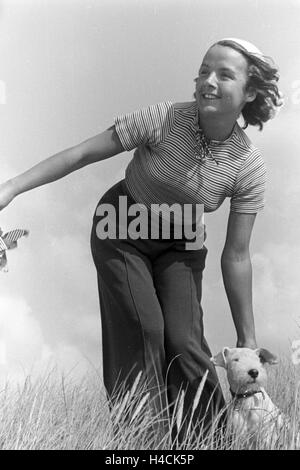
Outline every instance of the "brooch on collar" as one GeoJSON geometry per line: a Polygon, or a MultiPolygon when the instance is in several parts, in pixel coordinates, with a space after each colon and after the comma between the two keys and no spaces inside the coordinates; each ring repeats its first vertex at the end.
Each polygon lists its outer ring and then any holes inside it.
{"type": "Polygon", "coordinates": [[[205,162],[207,158],[211,158],[218,166],[219,163],[215,158],[212,153],[209,147],[210,143],[210,140],[206,138],[202,129],[200,128],[199,123],[199,113],[197,110],[195,117],[194,122],[196,137],[195,154],[195,158],[203,163],[205,162]]]}

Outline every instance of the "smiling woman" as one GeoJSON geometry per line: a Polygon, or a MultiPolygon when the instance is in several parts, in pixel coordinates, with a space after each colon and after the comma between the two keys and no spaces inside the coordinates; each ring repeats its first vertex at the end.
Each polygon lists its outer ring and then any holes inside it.
{"type": "Polygon", "coordinates": [[[199,76],[195,79],[196,85],[195,97],[202,114],[202,119],[205,123],[203,127],[206,131],[206,135],[212,139],[225,140],[231,133],[230,127],[224,127],[217,136],[213,121],[210,126],[208,119],[213,117],[213,112],[231,114],[234,123],[241,113],[245,121],[245,129],[249,124],[258,125],[261,131],[264,123],[275,115],[275,109],[282,104],[281,96],[276,84],[279,77],[277,68],[269,64],[265,58],[261,55],[245,52],[242,46],[230,40],[222,40],[211,47],[204,58],[199,71],[199,76]]]}
{"type": "Polygon", "coordinates": [[[210,48],[205,56],[199,72],[199,76],[196,82],[196,88],[195,95],[199,110],[199,115],[200,119],[203,123],[203,130],[208,138],[221,141],[227,139],[231,133],[234,125],[246,103],[253,101],[256,97],[256,90],[251,87],[247,87],[247,74],[248,64],[246,60],[237,50],[217,44],[210,48]],[[218,114],[219,119],[223,114],[224,118],[223,126],[216,127],[214,114],[218,114]]]}
{"type": "Polygon", "coordinates": [[[231,56],[231,67],[225,66],[223,69],[220,64],[220,71],[223,81],[241,80],[245,101],[241,109],[241,113],[245,121],[245,129],[249,124],[258,126],[261,131],[263,127],[263,123],[274,117],[277,107],[281,106],[283,102],[276,83],[279,79],[279,73],[271,58],[264,56],[258,48],[247,41],[229,38],[218,41],[214,46],[222,46],[227,48],[227,54],[234,54],[236,51],[235,58],[231,56]],[[246,80],[243,84],[243,74],[246,80]]]}
{"type": "Polygon", "coordinates": [[[242,113],[246,124],[261,126],[270,118],[279,101],[277,69],[264,58],[237,40],[222,40],[212,46],[206,53],[196,82],[195,101],[182,103],[162,102],[115,118],[114,124],[102,133],[55,155],[0,186],[0,209],[6,206],[19,194],[58,179],[82,167],[127,151],[136,150],[126,169],[125,177],[103,195],[95,211],[91,236],[91,249],[96,268],[102,321],[103,367],[104,381],[109,399],[114,402],[116,389],[126,391],[133,385],[141,370],[149,388],[154,408],[172,407],[177,402],[179,392],[185,391],[183,407],[186,423],[192,417],[195,426],[210,425],[214,414],[222,408],[224,400],[215,368],[210,360],[211,352],[204,336],[203,313],[201,305],[203,272],[207,254],[206,246],[190,248],[184,235],[180,239],[113,237],[102,238],[97,236],[97,229],[104,215],[98,208],[105,203],[114,207],[118,221],[119,199],[125,196],[130,207],[141,204],[151,213],[152,204],[203,205],[205,212],[214,212],[226,198],[230,198],[227,234],[221,260],[224,283],[236,330],[238,347],[257,348],[252,305],[252,276],[249,245],[256,214],[264,207],[266,168],[260,153],[236,121],[242,113]],[[208,374],[197,409],[192,407],[199,386],[208,369],[208,374]]]}

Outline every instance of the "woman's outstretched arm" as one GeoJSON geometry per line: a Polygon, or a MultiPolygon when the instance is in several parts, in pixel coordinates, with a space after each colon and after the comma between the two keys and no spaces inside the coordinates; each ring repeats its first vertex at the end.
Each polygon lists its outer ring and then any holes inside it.
{"type": "Polygon", "coordinates": [[[9,204],[17,195],[37,187],[57,180],[89,164],[109,158],[124,151],[123,147],[115,130],[113,126],[101,133],[84,141],[77,145],[62,151],[42,161],[25,172],[5,182],[0,185],[0,210],[9,204]]]}
{"type": "Polygon", "coordinates": [[[249,249],[251,234],[255,219],[256,214],[247,214],[230,212],[228,223],[226,240],[221,259],[221,264],[224,284],[237,334],[237,346],[242,347],[257,348],[256,341],[252,301],[252,268],[249,249]]]}

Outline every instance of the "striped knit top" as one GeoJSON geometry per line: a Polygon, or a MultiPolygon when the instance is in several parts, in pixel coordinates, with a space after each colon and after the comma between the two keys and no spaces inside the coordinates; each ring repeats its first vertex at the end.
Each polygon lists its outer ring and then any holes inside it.
{"type": "Polygon", "coordinates": [[[203,204],[205,212],[212,212],[220,206],[226,197],[230,197],[230,209],[235,212],[246,213],[255,213],[263,208],[266,178],[266,167],[260,153],[237,123],[229,137],[224,141],[210,141],[209,146],[212,156],[207,156],[204,161],[197,160],[197,132],[199,132],[196,101],[181,103],[163,102],[131,113],[116,117],[115,122],[116,131],[125,150],[129,151],[135,149],[134,156],[126,168],[125,180],[128,191],[136,202],[143,203],[148,209],[153,204],[203,204]]]}

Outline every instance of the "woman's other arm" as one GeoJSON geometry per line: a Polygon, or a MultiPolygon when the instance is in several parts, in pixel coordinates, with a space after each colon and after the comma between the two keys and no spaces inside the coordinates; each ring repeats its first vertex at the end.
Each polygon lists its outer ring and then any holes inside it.
{"type": "Polygon", "coordinates": [[[221,264],[224,284],[237,334],[237,346],[242,347],[257,348],[256,340],[252,301],[252,268],[249,250],[250,240],[256,214],[235,213],[231,211],[229,216],[228,223],[226,240],[221,259],[221,264]]]}
{"type": "Polygon", "coordinates": [[[57,180],[89,164],[109,158],[124,151],[123,147],[115,130],[113,126],[101,133],[84,141],[77,145],[62,151],[42,161],[25,172],[5,182],[0,185],[0,210],[9,204],[17,195],[37,187],[57,180]]]}

